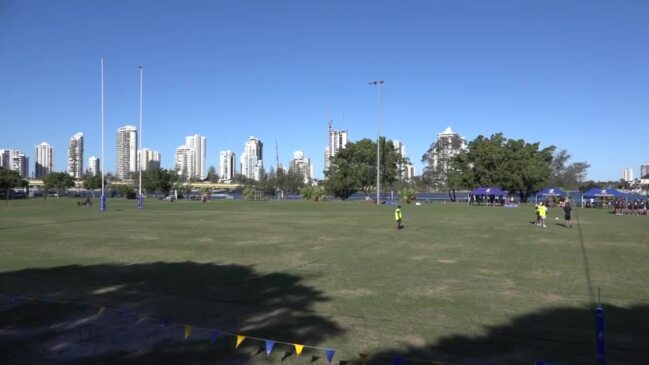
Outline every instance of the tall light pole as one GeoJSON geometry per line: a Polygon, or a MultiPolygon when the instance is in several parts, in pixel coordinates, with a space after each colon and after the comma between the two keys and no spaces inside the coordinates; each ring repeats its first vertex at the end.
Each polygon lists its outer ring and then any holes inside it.
{"type": "Polygon", "coordinates": [[[137,204],[137,208],[142,209],[143,207],[142,184],[142,157],[143,153],[142,136],[143,132],[142,123],[142,119],[143,87],[143,67],[139,65],[140,75],[140,85],[139,116],[139,127],[140,129],[138,134],[139,136],[139,181],[138,200],[137,204]]]}
{"type": "Polygon", "coordinates": [[[375,80],[377,81],[372,81],[367,84],[376,86],[377,94],[377,176],[376,185],[377,189],[376,196],[376,201],[377,205],[381,204],[380,199],[380,88],[384,81],[380,80],[375,80]]]}
{"type": "Polygon", "coordinates": [[[101,80],[101,162],[101,190],[100,211],[106,211],[106,200],[104,183],[105,181],[105,175],[104,160],[105,162],[104,153],[104,93],[103,62],[103,58],[101,58],[100,68],[101,80]]]}

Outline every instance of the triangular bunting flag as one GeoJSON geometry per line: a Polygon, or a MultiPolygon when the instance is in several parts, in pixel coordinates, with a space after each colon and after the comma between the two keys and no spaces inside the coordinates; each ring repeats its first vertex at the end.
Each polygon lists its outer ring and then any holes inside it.
{"type": "Polygon", "coordinates": [[[303,349],[304,345],[298,344],[294,344],[295,351],[298,357],[300,355],[303,349]]]}
{"type": "Polygon", "coordinates": [[[241,335],[237,335],[237,340],[235,348],[236,350],[240,345],[246,338],[246,337],[241,335]]]}
{"type": "Polygon", "coordinates": [[[403,358],[402,358],[398,356],[394,358],[394,365],[402,365],[403,363],[403,358]]]}
{"type": "Polygon", "coordinates": [[[331,364],[332,361],[335,353],[335,350],[331,349],[326,349],[325,352],[326,357],[329,364],[331,364]]]}
{"type": "Polygon", "coordinates": [[[191,335],[193,328],[191,325],[185,325],[184,328],[184,338],[186,339],[191,335]]]}
{"type": "Polygon", "coordinates": [[[98,311],[97,315],[100,316],[105,312],[106,308],[107,307],[101,306],[100,307],[98,311]]]}
{"type": "Polygon", "coordinates": [[[361,360],[361,363],[364,365],[366,365],[368,360],[368,356],[370,356],[367,354],[359,353],[359,356],[361,360]]]}
{"type": "Polygon", "coordinates": [[[217,330],[211,333],[211,342],[214,343],[215,343],[217,338],[220,334],[221,333],[217,330]]]}
{"type": "Polygon", "coordinates": [[[271,353],[275,344],[275,341],[269,340],[265,340],[265,347],[267,356],[270,356],[271,353]]]}

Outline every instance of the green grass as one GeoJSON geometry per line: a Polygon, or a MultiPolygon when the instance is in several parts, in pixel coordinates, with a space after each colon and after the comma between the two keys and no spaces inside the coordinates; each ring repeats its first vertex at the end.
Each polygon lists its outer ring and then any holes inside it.
{"type": "MultiPolygon", "coordinates": [[[[392,363],[391,356],[456,363],[530,363],[541,359],[570,364],[595,364],[594,310],[598,286],[606,312],[608,362],[649,364],[649,283],[649,216],[619,217],[597,209],[576,209],[576,226],[571,230],[557,224],[558,209],[550,209],[548,229],[534,227],[532,207],[513,209],[439,204],[403,207],[405,229],[396,232],[392,207],[355,202],[264,202],[212,201],[207,204],[191,201],[166,202],[146,201],[144,210],[136,210],[134,201],[109,200],[109,211],[77,207],[73,199],[11,201],[8,207],[0,203],[0,294],[30,296],[109,306],[111,312],[124,309],[170,319],[173,323],[188,324],[288,342],[337,349],[336,360],[358,361],[358,353],[370,353],[370,363],[392,363]]],[[[110,325],[93,326],[97,334],[91,354],[51,354],[41,348],[81,331],[69,326],[58,327],[31,306],[15,304],[0,307],[0,329],[34,328],[34,321],[25,319],[31,313],[48,330],[44,333],[9,334],[12,345],[0,346],[0,361],[18,359],[55,361],[157,363],[218,361],[225,363],[309,363],[317,356],[316,363],[326,363],[321,352],[311,351],[281,360],[289,347],[279,344],[270,358],[257,351],[262,342],[249,341],[235,352],[233,339],[225,338],[214,346],[201,330],[184,342],[180,328],[177,341],[147,341],[142,329],[125,320],[123,331],[142,343],[137,352],[127,345],[107,345],[115,329],[110,325]]],[[[72,311],[57,307],[50,312],[64,324],[75,320],[72,311]]]]}

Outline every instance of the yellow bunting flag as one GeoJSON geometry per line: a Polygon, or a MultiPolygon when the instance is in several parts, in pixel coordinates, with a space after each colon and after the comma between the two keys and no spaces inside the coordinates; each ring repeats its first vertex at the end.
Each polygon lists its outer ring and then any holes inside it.
{"type": "Polygon", "coordinates": [[[368,356],[370,356],[367,354],[359,353],[359,356],[361,360],[361,363],[364,365],[366,365],[368,360],[368,356]]]}
{"type": "Polygon", "coordinates": [[[97,315],[100,316],[105,312],[106,308],[107,307],[101,306],[100,307],[98,311],[97,315]]]}
{"type": "Polygon", "coordinates": [[[303,349],[304,345],[298,344],[294,344],[295,350],[298,357],[301,353],[303,349]]]}
{"type": "Polygon", "coordinates": [[[191,335],[193,327],[190,325],[185,325],[184,328],[184,338],[186,339],[191,335]]]}
{"type": "Polygon", "coordinates": [[[246,337],[241,335],[237,335],[237,340],[235,348],[236,350],[240,345],[246,338],[246,337]]]}

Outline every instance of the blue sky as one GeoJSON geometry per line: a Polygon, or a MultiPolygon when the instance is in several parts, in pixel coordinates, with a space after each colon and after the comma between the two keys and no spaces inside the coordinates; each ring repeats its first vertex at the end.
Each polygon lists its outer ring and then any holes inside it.
{"type": "Polygon", "coordinates": [[[184,143],[184,136],[198,133],[207,137],[207,164],[218,167],[219,151],[229,149],[240,155],[247,137],[253,135],[264,141],[264,166],[275,165],[275,139],[279,145],[280,161],[285,165],[298,148],[312,159],[317,176],[322,177],[323,156],[327,141],[327,113],[337,129],[348,129],[351,140],[376,137],[376,93],[367,81],[384,79],[381,107],[382,135],[402,141],[419,174],[422,170],[420,158],[441,131],[449,126],[470,139],[502,131],[506,136],[567,149],[576,161],[589,161],[591,179],[619,179],[622,168],[632,168],[637,177],[640,164],[649,160],[646,140],[649,132],[649,4],[645,0],[431,1],[220,0],[216,1],[0,0],[0,148],[18,148],[29,154],[32,173],[34,146],[44,140],[55,146],[55,170],[65,170],[68,139],[79,130],[85,133],[85,159],[100,152],[99,61],[105,59],[106,170],[114,170],[116,129],[122,125],[138,123],[138,65],[144,66],[144,146],[161,151],[163,167],[172,167],[175,148],[184,143]]]}

